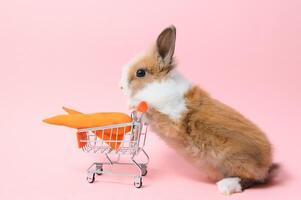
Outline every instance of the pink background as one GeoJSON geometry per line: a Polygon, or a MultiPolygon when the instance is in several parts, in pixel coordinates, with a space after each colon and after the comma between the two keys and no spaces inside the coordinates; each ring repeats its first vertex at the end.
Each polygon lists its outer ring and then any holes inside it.
{"type": "Polygon", "coordinates": [[[244,1],[240,0],[216,1],[141,1],[59,0],[46,1],[36,0],[0,1],[0,89],[1,127],[0,150],[1,161],[0,170],[0,199],[133,199],[266,199],[271,196],[275,199],[293,198],[299,199],[301,169],[300,152],[300,113],[301,33],[301,0],[260,0],[244,1]],[[122,65],[138,52],[148,47],[162,29],[171,24],[177,25],[178,33],[176,52],[180,69],[186,77],[205,88],[215,97],[239,110],[259,125],[267,134],[274,146],[275,160],[283,165],[282,171],[272,186],[247,190],[246,192],[229,197],[224,197],[218,193],[216,186],[203,180],[198,172],[164,144],[153,132],[149,133],[146,148],[151,157],[148,176],[144,180],[144,189],[137,190],[132,185],[132,179],[113,177],[107,175],[98,178],[94,184],[88,184],[85,180],[85,170],[97,156],[86,154],[77,149],[74,131],[66,128],[46,125],[41,122],[43,118],[62,113],[61,106],[70,106],[85,112],[108,111],[120,111],[129,112],[126,107],[126,99],[118,88],[122,65]]]}

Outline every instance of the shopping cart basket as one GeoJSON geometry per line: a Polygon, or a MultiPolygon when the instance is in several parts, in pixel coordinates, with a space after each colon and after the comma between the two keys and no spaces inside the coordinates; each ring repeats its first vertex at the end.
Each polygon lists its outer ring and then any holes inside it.
{"type": "Polygon", "coordinates": [[[142,177],[147,174],[147,166],[149,162],[149,157],[145,150],[143,149],[145,144],[148,127],[146,123],[142,122],[143,114],[147,108],[146,105],[139,106],[137,111],[133,111],[131,114],[132,121],[128,123],[117,124],[106,126],[88,128],[78,129],[77,138],[78,136],[79,147],[85,152],[99,153],[103,154],[107,161],[103,162],[94,162],[87,170],[87,181],[90,183],[94,183],[96,175],[111,174],[134,177],[134,186],[138,188],[142,187],[142,177]],[[111,166],[114,165],[133,165],[138,169],[139,173],[135,174],[131,173],[117,173],[103,167],[105,165],[111,166]],[[136,159],[141,153],[144,157],[145,162],[138,162],[136,159]],[[129,157],[129,162],[121,162],[120,156],[129,157]]]}

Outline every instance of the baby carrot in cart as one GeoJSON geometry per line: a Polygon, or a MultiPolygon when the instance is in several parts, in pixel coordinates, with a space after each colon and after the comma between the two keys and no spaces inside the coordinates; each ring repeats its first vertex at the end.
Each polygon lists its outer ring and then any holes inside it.
{"type": "Polygon", "coordinates": [[[105,113],[101,113],[83,114],[59,115],[43,120],[43,122],[55,125],[60,125],[69,127],[74,128],[89,128],[94,127],[111,125],[124,123],[128,123],[132,121],[131,117],[126,114],[117,112],[107,112],[105,113]]]}
{"type": "MultiPolygon", "coordinates": [[[[108,113],[100,113],[84,114],[69,108],[63,107],[63,108],[69,115],[59,115],[43,120],[43,122],[55,125],[60,125],[79,129],[86,128],[90,128],[104,126],[117,124],[128,123],[132,121],[131,117],[123,113],[114,112],[108,113]]],[[[111,141],[106,143],[114,149],[118,149],[120,145],[120,142],[123,138],[125,133],[131,132],[131,125],[126,127],[116,128],[112,129],[108,129],[93,131],[97,136],[105,141],[111,141]]],[[[87,139],[87,132],[77,132],[78,147],[81,148],[86,145],[86,142],[82,142],[87,139]]]]}

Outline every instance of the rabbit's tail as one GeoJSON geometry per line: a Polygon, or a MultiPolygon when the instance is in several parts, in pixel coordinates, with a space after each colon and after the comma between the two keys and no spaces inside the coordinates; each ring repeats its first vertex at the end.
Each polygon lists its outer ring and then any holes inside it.
{"type": "Polygon", "coordinates": [[[267,177],[263,180],[246,179],[242,179],[240,183],[243,190],[249,188],[256,186],[269,184],[277,175],[281,166],[277,163],[273,163],[270,167],[268,171],[268,173],[267,177]]]}

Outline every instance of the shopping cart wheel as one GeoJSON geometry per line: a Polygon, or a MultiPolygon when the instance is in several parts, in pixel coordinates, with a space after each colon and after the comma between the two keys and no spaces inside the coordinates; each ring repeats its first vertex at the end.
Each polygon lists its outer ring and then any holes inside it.
{"type": "Polygon", "coordinates": [[[97,167],[96,170],[96,174],[98,175],[102,175],[103,173],[103,168],[101,167],[97,167]]]}
{"type": "Polygon", "coordinates": [[[136,180],[135,178],[134,186],[137,188],[141,188],[142,186],[142,178],[137,178],[136,180]]]}
{"type": "Polygon", "coordinates": [[[95,173],[93,173],[91,177],[90,174],[88,177],[87,175],[87,180],[89,183],[93,183],[95,180],[95,173]]]}

